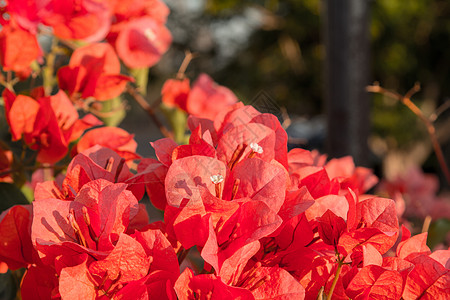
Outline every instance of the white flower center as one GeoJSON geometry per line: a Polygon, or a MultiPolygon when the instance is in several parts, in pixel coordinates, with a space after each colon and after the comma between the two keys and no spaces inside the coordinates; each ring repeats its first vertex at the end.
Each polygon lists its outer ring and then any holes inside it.
{"type": "Polygon", "coordinates": [[[215,184],[221,183],[224,179],[224,177],[222,175],[218,174],[216,175],[214,175],[210,176],[211,181],[215,184]]]}
{"type": "Polygon", "coordinates": [[[253,152],[260,154],[264,153],[263,152],[263,148],[259,145],[256,143],[252,143],[249,145],[253,152]]]}

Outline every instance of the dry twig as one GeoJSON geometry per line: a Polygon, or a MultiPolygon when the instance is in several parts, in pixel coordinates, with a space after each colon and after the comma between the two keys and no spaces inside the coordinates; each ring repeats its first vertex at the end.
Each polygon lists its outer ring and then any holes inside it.
{"type": "Polygon", "coordinates": [[[156,115],[153,109],[148,103],[145,99],[137,90],[138,89],[134,87],[129,84],[126,89],[127,93],[129,93],[133,98],[147,113],[155,124],[156,124],[160,131],[165,137],[174,139],[173,138],[173,133],[168,130],[159,120],[156,116],[156,115]]]}
{"type": "Polygon", "coordinates": [[[375,85],[367,86],[366,90],[370,92],[383,94],[385,96],[398,100],[410,109],[423,123],[426,127],[432,143],[435,152],[441,168],[443,172],[448,184],[450,184],[450,173],[444,157],[443,153],[436,136],[436,131],[432,120],[424,115],[422,111],[411,101],[411,97],[420,90],[420,86],[417,82],[404,96],[396,92],[390,91],[382,87],[377,83],[373,84],[375,85]]]}

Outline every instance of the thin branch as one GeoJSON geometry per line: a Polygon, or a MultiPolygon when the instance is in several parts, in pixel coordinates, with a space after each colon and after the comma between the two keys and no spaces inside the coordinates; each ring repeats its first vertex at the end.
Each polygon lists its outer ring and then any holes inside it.
{"type": "Polygon", "coordinates": [[[147,113],[155,124],[156,124],[160,131],[165,137],[174,139],[173,138],[173,133],[168,130],[159,120],[156,116],[156,115],[153,109],[148,103],[142,95],[138,92],[136,88],[132,87],[131,85],[127,85],[126,91],[130,94],[133,98],[147,113]]]}
{"type": "Polygon", "coordinates": [[[8,71],[6,81],[5,80],[4,76],[1,75],[0,78],[0,85],[1,85],[10,90],[13,92],[14,92],[14,86],[18,81],[19,83],[19,78],[17,77],[12,78],[12,74],[11,71],[8,71]]]}
{"type": "Polygon", "coordinates": [[[436,131],[432,121],[424,115],[422,111],[412,102],[410,98],[417,92],[420,90],[420,85],[416,83],[413,88],[412,88],[403,96],[396,92],[390,91],[381,87],[376,83],[373,85],[365,87],[368,92],[379,93],[391,98],[399,100],[401,102],[411,110],[423,123],[426,127],[431,140],[432,144],[440,165],[448,184],[450,184],[450,173],[441,148],[437,139],[436,135],[436,131]]]}
{"type": "Polygon", "coordinates": [[[185,72],[187,68],[190,63],[197,55],[196,53],[193,53],[188,50],[186,50],[185,55],[185,57],[177,73],[177,74],[176,78],[180,80],[184,78],[185,76],[185,72]]]}
{"type": "Polygon", "coordinates": [[[159,97],[150,104],[150,105],[152,109],[157,109],[155,108],[159,107],[162,102],[162,96],[159,97]]]}
{"type": "Polygon", "coordinates": [[[448,109],[450,108],[450,100],[446,100],[443,104],[438,107],[429,117],[430,121],[434,122],[440,115],[448,109]]]}

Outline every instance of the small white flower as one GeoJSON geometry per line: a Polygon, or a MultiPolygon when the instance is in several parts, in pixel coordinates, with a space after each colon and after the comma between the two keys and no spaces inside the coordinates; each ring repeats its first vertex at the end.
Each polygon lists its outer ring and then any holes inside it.
{"type": "Polygon", "coordinates": [[[263,152],[263,148],[256,143],[252,143],[249,145],[253,152],[260,154],[264,153],[263,152]]]}
{"type": "Polygon", "coordinates": [[[224,179],[224,177],[222,175],[218,174],[216,175],[214,175],[210,176],[211,181],[215,184],[221,183],[224,179]]]}

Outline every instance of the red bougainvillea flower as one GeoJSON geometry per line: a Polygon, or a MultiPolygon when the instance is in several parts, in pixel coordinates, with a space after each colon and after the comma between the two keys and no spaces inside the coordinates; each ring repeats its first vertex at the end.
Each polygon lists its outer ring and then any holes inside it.
{"type": "Polygon", "coordinates": [[[230,297],[234,299],[304,299],[305,295],[304,289],[300,283],[286,271],[278,267],[263,267],[259,262],[244,266],[248,263],[244,261],[239,268],[233,270],[232,278],[226,279],[222,276],[218,276],[211,274],[194,275],[190,269],[185,269],[178,279],[175,285],[175,290],[179,299],[214,299],[226,299],[230,297]]]}
{"type": "Polygon", "coordinates": [[[237,250],[275,231],[281,223],[281,219],[277,214],[283,202],[285,190],[281,187],[286,184],[286,175],[283,167],[276,164],[269,164],[257,158],[249,158],[241,162],[230,172],[224,163],[211,157],[194,155],[175,160],[170,166],[165,180],[167,204],[165,211],[165,219],[168,226],[168,234],[174,234],[186,249],[196,245],[202,248],[201,255],[223,277],[228,265],[232,264],[232,258],[237,250]]]}
{"type": "Polygon", "coordinates": [[[201,118],[205,118],[213,120],[219,112],[223,112],[224,109],[238,102],[238,100],[232,91],[225,87],[217,84],[212,80],[212,78],[205,74],[201,74],[194,83],[187,99],[186,110],[188,113],[201,118]]]}
{"type": "Polygon", "coordinates": [[[93,251],[112,250],[121,233],[125,232],[132,218],[137,215],[139,208],[137,200],[130,191],[126,190],[126,184],[119,183],[115,184],[99,178],[84,185],[73,201],[66,201],[58,199],[44,199],[33,202],[33,213],[32,238],[33,243],[43,257],[47,260],[51,260],[50,254],[58,255],[56,249],[68,242],[76,248],[84,247],[93,251]]]}
{"type": "MultiPolygon", "coordinates": [[[[67,97],[64,92],[60,91],[55,95],[47,97],[40,97],[36,100],[30,97],[22,95],[17,96],[7,89],[3,93],[5,101],[5,108],[6,114],[13,140],[18,140],[23,138],[26,144],[32,149],[38,151],[37,161],[45,163],[55,163],[64,157],[68,150],[69,143],[78,137],[81,132],[90,127],[101,123],[95,117],[89,116],[82,120],[78,120],[78,114],[70,101],[67,97]]],[[[37,96],[41,94],[35,90],[37,96]]]]}
{"type": "Polygon", "coordinates": [[[358,194],[365,192],[376,184],[378,180],[371,170],[360,167],[356,168],[351,157],[345,157],[331,160],[327,163],[316,164],[311,153],[303,151],[299,149],[294,149],[288,154],[289,162],[289,167],[292,185],[306,186],[313,197],[318,198],[328,195],[346,195],[349,188],[358,194]]]}
{"type": "Polygon", "coordinates": [[[178,107],[185,111],[187,110],[186,103],[187,105],[187,100],[190,90],[190,82],[188,78],[181,79],[183,80],[175,79],[170,79],[165,82],[162,88],[161,92],[162,98],[162,102],[169,107],[178,107]]]}
{"type": "MultiPolygon", "coordinates": [[[[104,299],[211,299],[314,299],[326,297],[334,299],[444,299],[449,292],[450,250],[431,251],[427,244],[427,233],[414,236],[402,226],[402,239],[394,249],[398,234],[398,221],[393,200],[362,194],[374,184],[376,179],[370,170],[356,167],[349,157],[326,161],[326,156],[300,149],[287,152],[287,136],[275,116],[260,113],[251,107],[239,103],[226,106],[213,120],[192,116],[187,120],[192,133],[188,145],[178,145],[170,139],[162,139],[152,143],[157,159],[143,159],[136,174],[131,173],[124,160],[136,158],[136,144],[128,133],[109,127],[92,130],[80,140],[80,153],[71,161],[64,178],[37,184],[32,208],[17,206],[0,215],[0,236],[5,237],[0,243],[0,265],[6,263],[9,268],[27,267],[21,288],[23,298],[104,299]],[[154,206],[164,210],[164,221],[148,224],[148,216],[139,201],[144,183],[154,206]],[[194,245],[200,254],[194,260],[186,254],[194,245]],[[179,264],[182,260],[187,266],[181,274],[179,264]],[[86,148],[100,142],[112,149],[97,146],[86,148]]],[[[68,105],[70,100],[47,97],[40,90],[32,92],[31,97],[16,96],[9,91],[4,93],[6,115],[13,137],[29,139],[44,108],[66,142],[81,131],[73,129],[78,120],[68,105]]],[[[123,13],[139,19],[141,11],[123,13]]]]}
{"type": "Polygon", "coordinates": [[[18,25],[24,29],[35,35],[37,33],[38,25],[42,22],[41,15],[45,10],[45,8],[51,0],[32,1],[24,0],[15,0],[13,1],[9,1],[7,2],[5,11],[7,11],[10,17],[7,23],[13,22],[17,22],[18,25]]]}
{"type": "Polygon", "coordinates": [[[403,281],[399,272],[383,268],[383,267],[375,265],[370,265],[359,270],[346,289],[346,295],[352,299],[382,299],[386,300],[393,299],[400,299],[402,295],[403,281]]]}
{"type": "Polygon", "coordinates": [[[114,43],[118,55],[123,62],[130,68],[137,68],[150,67],[154,65],[159,61],[161,57],[168,49],[172,41],[172,37],[170,32],[165,26],[165,25],[158,22],[153,18],[146,16],[141,17],[122,24],[114,43]]]}
{"type": "Polygon", "coordinates": [[[164,165],[158,161],[153,159],[145,158],[147,159],[142,159],[138,166],[138,174],[142,175],[143,182],[145,183],[145,188],[151,202],[157,209],[164,210],[166,206],[165,185],[165,178],[167,173],[168,167],[164,165]]]}
{"type": "Polygon", "coordinates": [[[349,188],[356,192],[358,194],[363,194],[378,183],[378,179],[371,170],[363,167],[356,167],[351,156],[348,156],[337,159],[332,159],[326,163],[325,168],[327,174],[330,178],[335,179],[340,183],[340,187],[341,191],[345,191],[349,188]]]}
{"type": "Polygon", "coordinates": [[[42,182],[37,184],[34,192],[36,200],[51,198],[55,198],[69,200],[73,200],[79,192],[83,186],[91,181],[98,179],[102,179],[107,180],[113,183],[124,183],[128,184],[127,189],[133,192],[133,194],[139,201],[144,193],[144,184],[139,182],[141,180],[140,176],[135,176],[130,171],[128,167],[125,163],[125,159],[121,158],[116,152],[110,149],[96,145],[76,155],[68,166],[65,176],[61,182],[51,181],[42,182]]]}
{"type": "Polygon", "coordinates": [[[332,211],[328,210],[322,216],[318,218],[318,229],[319,235],[326,244],[330,245],[337,246],[340,236],[347,230],[347,225],[344,219],[335,215],[332,211]]]}
{"type": "Polygon", "coordinates": [[[120,95],[124,89],[127,82],[134,80],[130,77],[126,76],[120,74],[120,62],[112,47],[106,43],[95,43],[77,49],[73,52],[68,66],[60,68],[58,72],[58,77],[60,88],[66,91],[70,97],[72,101],[92,97],[98,100],[106,100],[111,99],[120,95]]]}
{"type": "Polygon", "coordinates": [[[108,32],[111,24],[111,10],[107,5],[108,1],[82,0],[78,1],[66,0],[51,0],[40,14],[42,21],[45,25],[51,26],[55,35],[62,39],[68,39],[83,40],[89,42],[96,42],[102,40],[108,32]]]}
{"type": "Polygon", "coordinates": [[[158,230],[148,228],[137,231],[131,235],[144,249],[146,255],[151,266],[145,272],[145,276],[136,281],[130,282],[116,294],[118,299],[136,299],[145,298],[148,294],[148,299],[175,299],[174,285],[180,273],[178,261],[173,248],[162,232],[158,230]]]}
{"type": "Polygon", "coordinates": [[[8,2],[6,9],[11,19],[16,21],[20,26],[35,35],[39,24],[43,24],[52,27],[54,35],[62,39],[69,39],[82,40],[88,42],[96,42],[102,40],[108,32],[111,25],[111,9],[108,5],[108,1],[82,0],[78,1],[68,0],[46,0],[36,1],[17,0],[8,2]]]}
{"type": "Polygon", "coordinates": [[[432,256],[424,255],[415,256],[413,259],[409,260],[415,267],[409,273],[407,277],[405,286],[402,295],[403,299],[444,299],[450,292],[450,270],[448,261],[450,260],[450,253],[447,249],[446,253],[438,253],[443,254],[439,260],[439,255],[436,255],[438,259],[434,259],[432,256]]]}
{"type": "Polygon", "coordinates": [[[122,22],[126,22],[132,19],[138,18],[143,16],[147,16],[152,17],[156,21],[162,24],[166,23],[167,17],[170,11],[166,4],[160,0],[133,0],[126,3],[122,1],[115,1],[113,5],[113,10],[115,18],[115,24],[119,24],[122,22]]]}
{"type": "Polygon", "coordinates": [[[409,217],[416,217],[425,218],[426,216],[430,216],[434,219],[445,218],[450,218],[450,204],[448,195],[437,196],[439,189],[439,181],[436,175],[430,174],[426,174],[417,166],[411,168],[406,172],[394,180],[390,181],[384,181],[380,187],[378,193],[386,193],[405,209],[404,216],[409,217]]]}
{"type": "MultiPolygon", "coordinates": [[[[146,171],[149,176],[147,182],[147,191],[152,195],[151,200],[159,209],[164,209],[166,201],[164,188],[165,174],[173,162],[185,157],[196,155],[212,157],[217,157],[231,169],[249,157],[257,157],[270,164],[273,158],[287,167],[286,148],[287,135],[275,117],[267,114],[261,114],[252,108],[239,105],[237,109],[230,110],[223,118],[223,123],[217,123],[218,132],[210,120],[190,116],[188,123],[192,131],[189,144],[179,146],[170,139],[162,139],[152,143],[159,161],[148,159],[140,163],[139,172],[146,171]],[[217,137],[220,134],[222,137],[219,141],[217,137]]],[[[226,197],[231,197],[231,186],[226,188],[226,197]]],[[[291,207],[297,198],[292,194],[291,207]]],[[[295,209],[286,207],[284,210],[295,209]]],[[[284,191],[279,190],[284,195],[284,191]]]]}
{"type": "Polygon", "coordinates": [[[136,159],[141,157],[136,153],[137,144],[134,139],[134,135],[130,134],[126,131],[120,128],[116,127],[101,127],[88,131],[79,141],[75,149],[79,153],[95,145],[100,145],[112,149],[127,161],[136,159]]]}
{"type": "MultiPolygon", "coordinates": [[[[274,262],[272,266],[266,266],[258,260],[262,257],[254,255],[261,252],[265,253],[265,250],[259,251],[260,245],[259,241],[255,241],[235,250],[232,256],[225,260],[218,272],[216,269],[216,274],[220,276],[221,280],[228,285],[245,289],[251,291],[255,299],[274,299],[278,298],[295,299],[303,299],[305,291],[302,285],[290,274],[286,270],[282,269],[277,265],[281,261],[274,262]]],[[[202,255],[206,251],[203,248],[202,255]]],[[[274,260],[272,256],[269,260],[274,260]]]]}
{"type": "Polygon", "coordinates": [[[349,210],[347,218],[347,227],[348,231],[341,236],[339,240],[339,245],[343,247],[348,254],[355,246],[365,244],[371,244],[376,250],[382,254],[386,253],[396,242],[398,234],[398,220],[395,211],[395,204],[393,200],[389,199],[375,197],[363,200],[356,203],[356,199],[353,194],[347,196],[349,203],[349,210]]]}
{"type": "MultiPolygon", "coordinates": [[[[109,297],[136,298],[151,295],[161,299],[173,299],[173,286],[179,275],[179,265],[173,248],[159,229],[144,228],[144,224],[132,230],[135,218],[139,218],[140,209],[136,199],[131,192],[126,190],[127,185],[122,183],[112,183],[102,179],[87,182],[79,191],[72,202],[53,198],[40,199],[33,202],[33,219],[31,229],[31,240],[37,250],[42,262],[57,281],[50,284],[48,295],[55,292],[65,299],[74,299],[80,296],[94,299],[105,295],[109,297]]],[[[43,288],[44,283],[33,280],[33,272],[26,272],[22,289],[43,288]]]]}
{"type": "MultiPolygon", "coordinates": [[[[152,143],[159,161],[148,160],[141,167],[150,173],[155,170],[153,179],[161,188],[155,189],[155,184],[148,184],[147,189],[158,190],[158,199],[162,199],[161,195],[164,190],[166,201],[156,200],[165,213],[166,231],[171,240],[178,240],[185,249],[196,245],[208,267],[227,285],[243,287],[238,282],[243,270],[250,267],[256,261],[264,268],[279,268],[284,272],[288,272],[292,284],[302,282],[306,299],[315,299],[323,286],[325,294],[330,293],[339,263],[345,262],[333,293],[333,299],[348,299],[347,292],[355,297],[367,295],[383,295],[384,277],[391,274],[396,278],[392,293],[399,297],[410,264],[401,262],[402,258],[396,258],[403,267],[393,268],[394,262],[385,262],[382,256],[394,245],[398,234],[398,224],[393,200],[359,195],[374,185],[377,179],[370,170],[356,167],[349,157],[332,160],[326,164],[326,157],[305,150],[297,149],[288,154],[286,147],[287,136],[275,116],[261,114],[251,107],[236,104],[228,107],[216,115],[214,120],[190,116],[188,122],[192,133],[188,145],[177,146],[173,141],[165,139],[152,143]],[[359,284],[364,276],[372,276],[364,287],[359,284]],[[356,277],[362,267],[365,271],[356,277]]],[[[257,298],[269,297],[252,293],[257,298]]],[[[265,293],[271,289],[263,284],[265,293]]],[[[252,279],[253,284],[260,279],[252,279]]]]}
{"type": "Polygon", "coordinates": [[[277,266],[271,267],[267,267],[261,266],[259,262],[245,266],[246,268],[235,284],[251,291],[255,299],[305,299],[305,291],[303,286],[293,276],[283,269],[277,266]]]}
{"type": "Polygon", "coordinates": [[[190,144],[200,145],[201,152],[196,153],[209,156],[214,156],[205,144],[208,144],[216,149],[217,158],[230,165],[231,168],[241,160],[250,155],[260,158],[269,163],[273,158],[287,168],[287,135],[275,116],[268,114],[261,114],[257,110],[250,106],[244,106],[241,102],[224,108],[215,118],[214,121],[208,119],[200,118],[191,115],[188,120],[188,125],[192,132],[190,144]]]}
{"type": "Polygon", "coordinates": [[[125,3],[121,1],[117,1],[112,5],[114,17],[114,23],[107,37],[108,42],[113,45],[122,61],[130,68],[139,68],[150,67],[157,63],[161,57],[167,50],[172,40],[171,34],[165,26],[165,24],[169,11],[168,7],[160,0],[147,0],[143,1],[133,0],[135,1],[125,3]]]}
{"type": "Polygon", "coordinates": [[[243,160],[247,157],[257,157],[267,162],[274,160],[280,163],[283,167],[287,166],[286,154],[285,149],[286,145],[279,142],[288,140],[286,134],[279,134],[271,125],[270,120],[264,120],[265,115],[254,117],[249,123],[240,125],[233,127],[229,127],[219,140],[217,144],[217,157],[228,164],[231,168],[239,162],[243,160]]]}
{"type": "Polygon", "coordinates": [[[0,63],[4,71],[14,71],[18,77],[23,79],[28,77],[31,72],[30,64],[41,56],[41,51],[35,35],[21,28],[13,22],[3,26],[0,32],[0,63]]]}
{"type": "Polygon", "coordinates": [[[14,270],[19,268],[26,267],[34,260],[36,253],[31,243],[31,237],[30,226],[32,218],[31,206],[27,205],[23,206],[16,205],[4,212],[0,215],[0,232],[1,236],[0,247],[0,261],[5,262],[10,269],[14,270]]]}
{"type": "Polygon", "coordinates": [[[254,299],[254,298],[251,292],[243,288],[239,288],[226,285],[221,279],[212,274],[207,274],[194,276],[193,272],[188,267],[179,277],[175,285],[175,290],[179,300],[198,299],[243,299],[241,300],[250,299],[254,299]]]}
{"type": "Polygon", "coordinates": [[[54,270],[47,266],[43,265],[35,248],[33,247],[31,239],[32,207],[28,205],[21,206],[17,205],[3,212],[0,216],[0,233],[2,237],[0,244],[0,258],[1,264],[6,263],[9,268],[13,270],[20,268],[27,268],[26,274],[23,278],[21,285],[21,296],[25,299],[35,299],[33,298],[48,299],[57,283],[54,270]]]}

